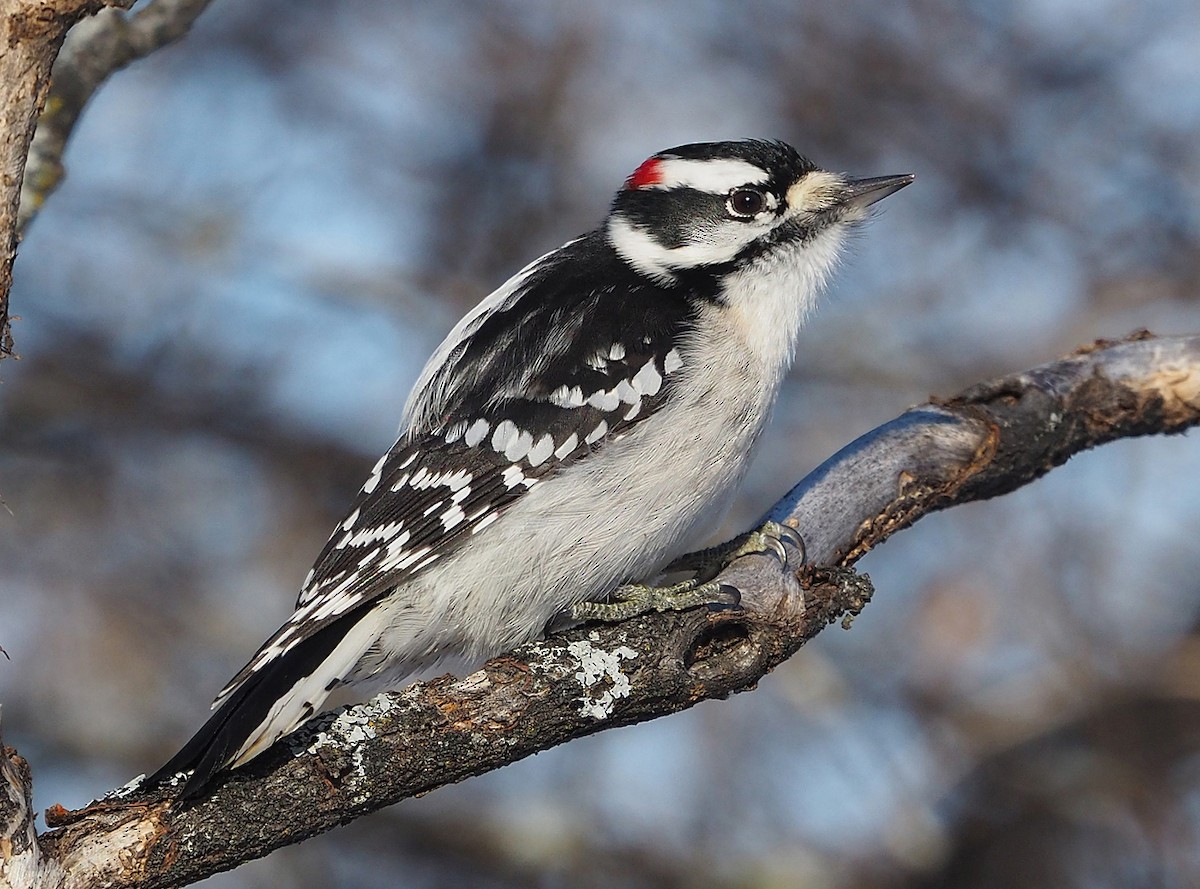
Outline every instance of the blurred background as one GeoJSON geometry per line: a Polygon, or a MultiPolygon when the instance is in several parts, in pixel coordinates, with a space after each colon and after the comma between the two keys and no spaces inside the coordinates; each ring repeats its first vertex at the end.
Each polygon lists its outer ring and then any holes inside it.
{"type": "MultiPolygon", "coordinates": [[[[4,734],[33,764],[38,805],[77,806],[165,760],[203,720],[212,696],[289,612],[302,577],[379,453],[391,444],[403,401],[425,358],[459,315],[531,258],[598,223],[621,180],[649,153],[684,142],[750,136],[788,139],[824,166],[864,175],[918,173],[863,233],[806,336],[761,457],[726,532],[744,529],[796,480],[840,446],[912,404],[1143,326],[1162,333],[1200,332],[1200,7],[1189,0],[810,2],[345,2],[217,0],[186,39],[119,74],[92,101],[68,151],[68,180],[32,225],[20,252],[12,305],[20,361],[0,364],[0,642],[4,734]]],[[[848,633],[832,627],[749,694],[635,728],[607,732],[393,808],[210,881],[208,887],[936,887],[1186,887],[1200,882],[1200,439],[1196,436],[1123,442],[1084,456],[1013,496],[928,518],[864,560],[880,592],[848,633]]]]}

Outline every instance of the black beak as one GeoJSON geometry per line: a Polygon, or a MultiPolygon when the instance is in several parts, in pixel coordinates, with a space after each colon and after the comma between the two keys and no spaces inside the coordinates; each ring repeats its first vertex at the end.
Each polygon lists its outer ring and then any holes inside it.
{"type": "Polygon", "coordinates": [[[913,173],[899,175],[847,180],[845,197],[842,202],[845,207],[864,209],[912,183],[916,177],[913,173]]]}

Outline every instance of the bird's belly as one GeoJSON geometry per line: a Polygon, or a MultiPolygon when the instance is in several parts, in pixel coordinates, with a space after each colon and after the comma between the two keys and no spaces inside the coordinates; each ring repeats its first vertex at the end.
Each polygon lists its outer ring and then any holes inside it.
{"type": "Polygon", "coordinates": [[[445,563],[433,565],[410,583],[405,599],[421,601],[429,618],[427,638],[431,659],[441,652],[473,657],[493,654],[540,635],[547,621],[575,603],[598,598],[622,583],[651,579],[663,566],[703,538],[717,523],[741,481],[769,409],[769,397],[747,392],[745,405],[709,404],[714,388],[694,402],[665,407],[652,420],[605,444],[603,457],[584,458],[565,468],[553,483],[536,486],[507,510],[502,519],[484,529],[445,563]]]}

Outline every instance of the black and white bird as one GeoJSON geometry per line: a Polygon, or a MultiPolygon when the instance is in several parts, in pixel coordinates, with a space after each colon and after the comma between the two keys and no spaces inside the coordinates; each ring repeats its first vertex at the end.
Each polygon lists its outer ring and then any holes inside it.
{"type": "MultiPolygon", "coordinates": [[[[735,141],[684,145],[651,156],[627,178],[602,226],[535,260],[481,302],[455,326],[426,364],[405,407],[399,440],[378,462],[305,580],[294,613],[215,699],[211,720],[150,781],[159,782],[193,769],[182,794],[195,796],[218,770],[244,764],[305,722],[339,684],[391,685],[444,659],[489,657],[536,637],[557,614],[613,620],[642,610],[686,607],[729,595],[705,578],[660,588],[642,585],[712,530],[741,481],[795,352],[797,335],[837,259],[848,229],[867,218],[869,206],[913,181],[911,175],[856,179],[821,170],[783,142],[735,141]]],[[[751,537],[750,549],[781,548],[777,525],[751,537]]]]}

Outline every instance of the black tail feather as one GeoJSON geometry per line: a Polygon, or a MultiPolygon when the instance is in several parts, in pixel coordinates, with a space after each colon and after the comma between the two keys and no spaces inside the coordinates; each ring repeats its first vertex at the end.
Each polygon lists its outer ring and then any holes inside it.
{"type": "Polygon", "coordinates": [[[145,784],[152,787],[166,784],[179,773],[193,770],[179,795],[183,800],[199,796],[211,780],[232,757],[249,736],[250,732],[262,722],[275,698],[274,692],[281,693],[290,687],[263,674],[275,672],[273,661],[263,672],[252,676],[217,710],[197,733],[165,764],[147,779],[145,784]]]}
{"type": "Polygon", "coordinates": [[[225,767],[266,718],[274,704],[301,679],[312,674],[334,650],[347,632],[375,603],[368,602],[325,626],[281,656],[269,661],[244,681],[184,746],[181,750],[144,782],[143,786],[162,786],[183,771],[193,770],[179,794],[180,800],[194,799],[202,794],[216,774],[225,767]]]}

